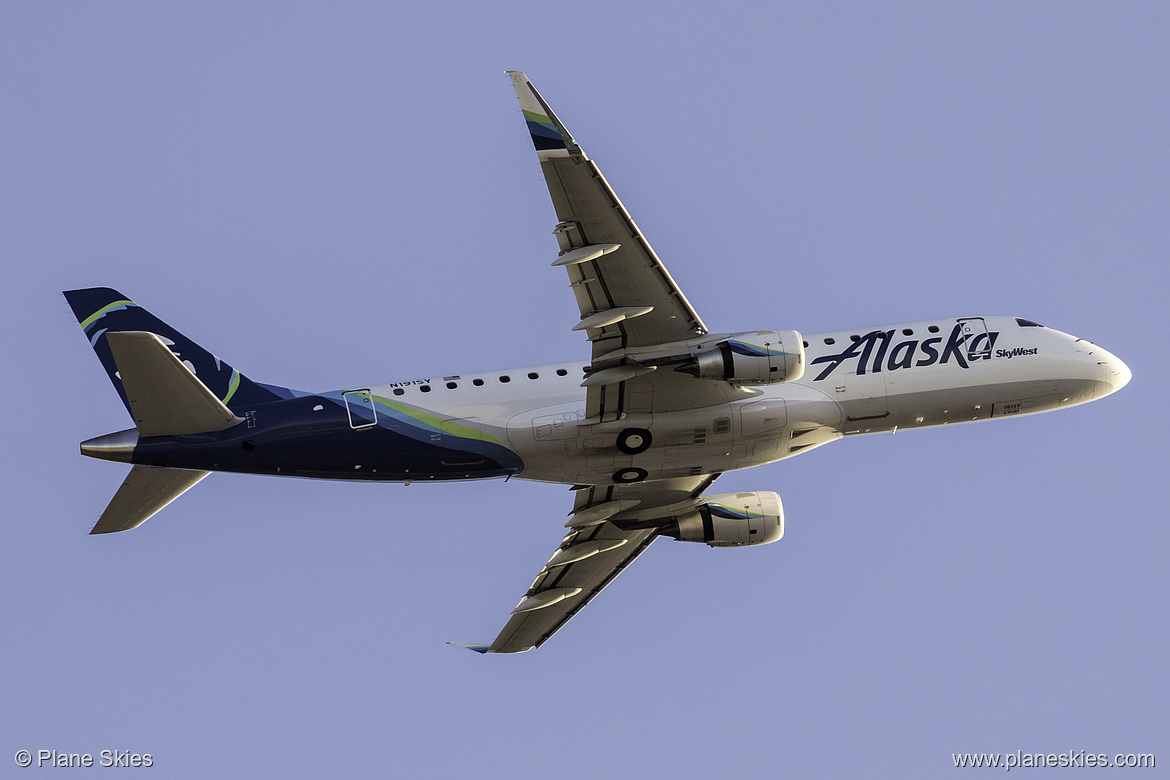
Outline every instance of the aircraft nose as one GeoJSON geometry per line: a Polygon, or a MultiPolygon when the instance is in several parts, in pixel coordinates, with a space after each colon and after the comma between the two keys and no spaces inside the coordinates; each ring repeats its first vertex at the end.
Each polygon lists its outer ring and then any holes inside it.
{"type": "Polygon", "coordinates": [[[1098,362],[1103,378],[1110,387],[1109,393],[1115,392],[1125,386],[1132,377],[1132,373],[1128,366],[1119,358],[1105,350],[1099,350],[1098,362]]]}

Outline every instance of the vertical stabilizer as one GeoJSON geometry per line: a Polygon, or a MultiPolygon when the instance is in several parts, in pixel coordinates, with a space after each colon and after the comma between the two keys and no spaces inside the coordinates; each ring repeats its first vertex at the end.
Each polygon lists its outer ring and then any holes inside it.
{"type": "Polygon", "coordinates": [[[110,347],[108,335],[121,332],[143,332],[155,334],[167,348],[221,403],[230,409],[241,409],[291,396],[287,391],[281,396],[282,389],[257,384],[117,291],[109,288],[87,288],[63,293],[127,408],[133,414],[110,347]]]}

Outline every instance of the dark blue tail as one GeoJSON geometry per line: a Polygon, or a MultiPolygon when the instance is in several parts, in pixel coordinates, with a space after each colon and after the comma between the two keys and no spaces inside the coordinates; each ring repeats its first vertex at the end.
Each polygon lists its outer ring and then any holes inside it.
{"type": "Polygon", "coordinates": [[[63,292],[66,298],[123,402],[130,409],[106,336],[107,332],[144,331],[160,336],[174,354],[230,409],[235,410],[289,397],[292,393],[283,388],[255,383],[117,291],[107,288],[91,288],[63,292]]]}

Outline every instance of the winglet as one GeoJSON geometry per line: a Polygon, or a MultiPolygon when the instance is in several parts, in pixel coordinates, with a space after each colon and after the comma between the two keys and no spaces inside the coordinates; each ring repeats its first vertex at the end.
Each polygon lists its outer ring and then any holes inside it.
{"type": "Polygon", "coordinates": [[[583,151],[523,73],[516,71],[507,71],[519,99],[538,157],[542,161],[555,157],[584,156],[583,151]]]}
{"type": "Polygon", "coordinates": [[[446,644],[464,648],[480,654],[486,654],[489,649],[490,645],[474,644],[448,641],[446,644]]]}

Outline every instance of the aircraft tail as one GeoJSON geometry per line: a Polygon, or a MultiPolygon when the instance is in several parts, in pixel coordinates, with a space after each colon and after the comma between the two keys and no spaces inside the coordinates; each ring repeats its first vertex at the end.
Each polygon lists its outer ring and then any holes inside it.
{"type": "MultiPolygon", "coordinates": [[[[65,296],[137,427],[82,442],[81,453],[102,459],[134,463],[134,452],[140,438],[206,433],[224,430],[244,421],[243,413],[255,405],[293,396],[284,388],[257,384],[115,290],[104,288],[65,291],[65,296]]],[[[90,533],[94,535],[134,529],[206,476],[209,472],[158,467],[135,464],[90,533]]]]}
{"type": "MultiPolygon", "coordinates": [[[[174,363],[186,367],[207,393],[231,411],[292,396],[282,388],[263,385],[254,382],[117,291],[107,288],[90,288],[63,292],[68,302],[127,409],[134,415],[134,410],[127,395],[128,385],[119,374],[119,365],[112,348],[111,335],[129,332],[154,335],[174,358],[174,363]]],[[[155,352],[155,358],[161,357],[153,347],[140,340],[136,352],[155,352]]],[[[148,359],[149,363],[161,365],[156,359],[148,359]]],[[[176,432],[162,431],[153,435],[176,432]]]]}

